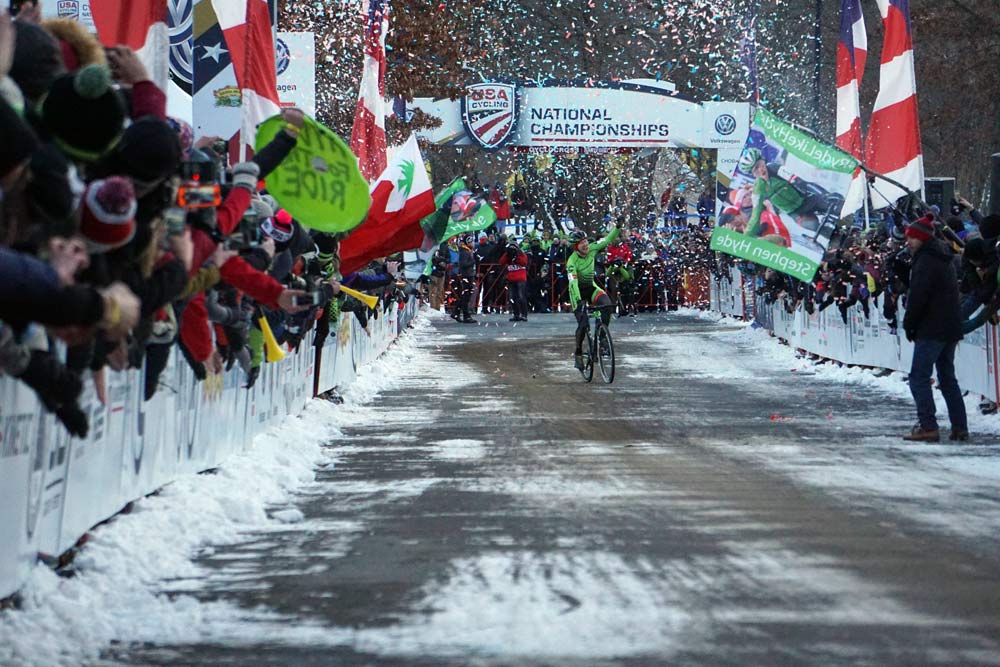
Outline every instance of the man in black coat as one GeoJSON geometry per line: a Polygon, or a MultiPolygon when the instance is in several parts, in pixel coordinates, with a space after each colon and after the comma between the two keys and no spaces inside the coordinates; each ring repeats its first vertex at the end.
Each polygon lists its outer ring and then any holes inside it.
{"type": "Polygon", "coordinates": [[[952,251],[944,242],[934,237],[933,219],[928,216],[911,223],[905,233],[907,246],[913,257],[903,327],[908,340],[915,342],[909,382],[916,406],[919,422],[903,439],[922,442],[938,442],[940,437],[931,385],[931,373],[936,365],[939,387],[945,399],[952,429],[950,439],[954,441],[966,441],[969,437],[965,407],[954,369],[954,355],[959,340],[963,337],[958,284],[952,251]]]}

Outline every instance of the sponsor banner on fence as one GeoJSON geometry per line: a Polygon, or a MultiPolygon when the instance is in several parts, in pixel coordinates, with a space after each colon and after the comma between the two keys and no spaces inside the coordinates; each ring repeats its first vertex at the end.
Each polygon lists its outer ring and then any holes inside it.
{"type": "MultiPolygon", "coordinates": [[[[37,554],[57,555],[72,547],[87,530],[118,512],[128,503],[150,493],[182,475],[220,466],[230,455],[251,448],[254,437],[284,417],[298,413],[312,396],[316,355],[311,333],[295,353],[289,353],[282,362],[265,364],[253,389],[242,388],[244,377],[239,369],[198,382],[186,362],[174,353],[161,377],[161,389],[148,401],[143,401],[143,370],[109,374],[107,405],[100,403],[90,382],[79,403],[90,419],[90,431],[85,439],[71,439],[54,417],[43,410],[33,392],[20,381],[0,377],[0,600],[17,591],[34,565],[37,554]]],[[[319,371],[319,391],[346,386],[355,379],[358,369],[377,358],[416,315],[416,302],[411,300],[403,310],[393,304],[383,316],[369,322],[370,336],[349,313],[341,317],[338,329],[327,338],[319,371]]]]}
{"type": "Polygon", "coordinates": [[[763,109],[757,109],[747,140],[728,185],[728,205],[720,214],[720,225],[712,235],[712,248],[777,270],[804,281],[812,280],[839,220],[840,212],[857,163],[855,158],[835,147],[819,141],[763,109]]]}
{"type": "MultiPolygon", "coordinates": [[[[756,302],[753,315],[755,322],[795,348],[846,364],[887,369],[909,373],[914,345],[899,331],[893,329],[874,303],[866,316],[861,304],[848,308],[846,322],[838,308],[830,308],[808,314],[801,306],[789,314],[781,301],[768,305],[762,297],[750,297],[756,302]]],[[[1000,403],[1000,377],[997,372],[998,340],[997,327],[986,325],[967,335],[957,347],[955,361],[956,372],[961,388],[1000,403]]],[[[713,277],[711,307],[714,311],[744,318],[741,283],[751,283],[734,268],[729,278],[713,277]]],[[[901,321],[906,309],[901,308],[897,316],[901,321]]]]}

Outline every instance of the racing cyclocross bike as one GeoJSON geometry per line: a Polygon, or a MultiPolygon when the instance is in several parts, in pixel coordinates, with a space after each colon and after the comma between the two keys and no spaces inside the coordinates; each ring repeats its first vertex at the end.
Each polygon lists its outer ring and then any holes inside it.
{"type": "Polygon", "coordinates": [[[583,304],[584,314],[588,323],[586,333],[585,346],[583,350],[583,366],[580,371],[585,381],[589,383],[593,378],[595,364],[599,366],[601,375],[606,383],[612,383],[615,376],[615,355],[612,339],[609,328],[604,324],[600,308],[594,308],[589,304],[583,304]],[[588,324],[593,317],[593,328],[588,324]]]}

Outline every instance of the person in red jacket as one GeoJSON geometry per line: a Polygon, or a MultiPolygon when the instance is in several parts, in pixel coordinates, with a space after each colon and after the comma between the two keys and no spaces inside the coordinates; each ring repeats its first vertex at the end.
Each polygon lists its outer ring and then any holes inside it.
{"type": "Polygon", "coordinates": [[[496,183],[489,196],[489,204],[497,215],[496,226],[499,233],[503,234],[507,223],[511,216],[511,208],[509,200],[502,183],[496,183]]]}
{"type": "Polygon", "coordinates": [[[526,253],[515,244],[511,243],[504,252],[499,261],[501,265],[506,267],[509,295],[512,302],[512,322],[527,321],[527,269],[528,259],[526,253]]]}

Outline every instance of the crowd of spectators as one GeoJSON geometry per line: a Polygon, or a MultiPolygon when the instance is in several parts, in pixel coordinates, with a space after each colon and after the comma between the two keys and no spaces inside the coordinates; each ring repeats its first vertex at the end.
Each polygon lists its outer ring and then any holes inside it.
{"type": "Polygon", "coordinates": [[[754,265],[720,253],[715,256],[714,274],[720,279],[731,280],[730,267],[737,266],[755,278],[757,292],[768,304],[780,302],[789,314],[800,306],[809,314],[835,307],[846,324],[851,306],[859,305],[865,317],[870,317],[873,308],[879,308],[893,332],[899,327],[898,312],[909,286],[911,256],[906,247],[906,229],[918,221],[932,225],[935,236],[950,248],[960,282],[962,316],[968,332],[994,318],[999,305],[997,291],[997,272],[1000,262],[997,252],[997,242],[1000,235],[1000,215],[985,216],[962,197],[951,202],[946,213],[936,205],[926,209],[914,204],[891,209],[876,223],[866,230],[856,225],[842,229],[834,235],[813,281],[806,283],[774,270],[754,265]]]}
{"type": "Polygon", "coordinates": [[[0,15],[0,213],[0,371],[29,385],[74,436],[85,437],[89,418],[78,402],[86,383],[92,381],[99,401],[106,402],[107,373],[143,368],[145,399],[155,394],[172,349],[178,349],[199,379],[239,365],[247,388],[253,386],[265,357],[264,337],[272,334],[279,345],[298,347],[305,333],[315,327],[317,346],[345,312],[353,312],[363,324],[380,313],[340,292],[340,284],[381,294],[386,308],[401,297],[394,262],[379,262],[346,277],[339,274],[338,236],[307,231],[262,188],[263,179],[294,149],[305,116],[296,109],[284,110],[285,129],[251,159],[229,164],[230,146],[215,137],[196,137],[189,123],[166,116],[166,94],[154,84],[138,56],[127,47],[106,49],[74,20],[41,20],[37,7],[25,2],[17,19],[0,15]]]}
{"type": "MultiPolygon", "coordinates": [[[[440,246],[432,258],[427,290],[431,306],[437,310],[445,306],[456,320],[474,324],[471,314],[511,312],[511,321],[526,321],[529,313],[569,312],[568,280],[564,266],[572,251],[569,235],[544,225],[521,236],[504,233],[495,228],[480,233],[462,236],[440,246]]],[[[711,226],[692,215],[690,223],[678,218],[679,225],[657,228],[654,222],[643,221],[625,233],[596,260],[597,282],[607,290],[619,315],[634,315],[639,312],[669,310],[685,304],[707,307],[707,284],[693,284],[696,280],[707,277],[714,260],[709,248],[711,226]]],[[[611,215],[605,217],[605,227],[611,227],[611,215]]],[[[594,242],[603,235],[598,232],[593,235],[594,242]]]]}

